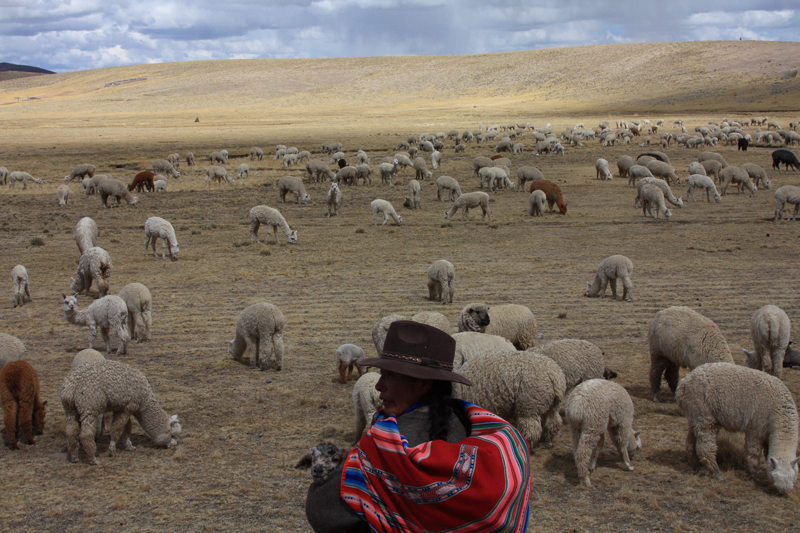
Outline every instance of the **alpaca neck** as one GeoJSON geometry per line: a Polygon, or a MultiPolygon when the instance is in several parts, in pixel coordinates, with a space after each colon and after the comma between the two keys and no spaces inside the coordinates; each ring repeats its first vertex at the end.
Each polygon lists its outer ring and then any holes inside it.
{"type": "Polygon", "coordinates": [[[232,342],[231,348],[231,352],[234,357],[237,358],[241,357],[246,349],[247,345],[245,339],[241,336],[238,333],[235,338],[232,342]]]}
{"type": "Polygon", "coordinates": [[[290,229],[288,224],[284,218],[281,218],[279,221],[280,228],[287,237],[291,235],[292,231],[290,229]]]}
{"type": "Polygon", "coordinates": [[[65,311],[64,314],[67,321],[73,324],[80,325],[87,325],[87,318],[88,314],[85,309],[83,310],[65,311]]]}
{"type": "Polygon", "coordinates": [[[134,415],[140,425],[145,432],[154,442],[157,445],[163,446],[168,445],[171,440],[170,427],[170,417],[160,406],[155,397],[151,395],[142,405],[140,410],[134,415]]]}
{"type": "Polygon", "coordinates": [[[588,290],[588,296],[593,297],[598,295],[600,289],[601,281],[600,277],[601,276],[597,275],[588,290]]]}

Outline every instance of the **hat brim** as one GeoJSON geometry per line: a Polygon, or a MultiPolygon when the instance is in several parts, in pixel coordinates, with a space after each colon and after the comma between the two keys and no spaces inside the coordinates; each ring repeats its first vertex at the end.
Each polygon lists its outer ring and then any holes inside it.
{"type": "Polygon", "coordinates": [[[457,382],[470,386],[473,384],[469,379],[455,372],[440,368],[435,368],[401,361],[384,357],[372,358],[359,361],[359,365],[380,368],[419,379],[427,379],[457,382]]]}

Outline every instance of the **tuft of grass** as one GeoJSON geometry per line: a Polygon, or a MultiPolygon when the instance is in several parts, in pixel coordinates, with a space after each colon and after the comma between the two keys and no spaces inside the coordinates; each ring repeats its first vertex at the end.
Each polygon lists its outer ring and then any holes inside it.
{"type": "Polygon", "coordinates": [[[362,228],[357,228],[355,231],[356,234],[361,234],[365,233],[365,230],[362,228]]]}
{"type": "Polygon", "coordinates": [[[496,229],[500,226],[496,223],[493,223],[488,226],[492,229],[496,229]]]}
{"type": "Polygon", "coordinates": [[[449,221],[443,221],[445,222],[441,222],[440,227],[444,228],[448,228],[452,227],[452,223],[449,221]]]}
{"type": "Polygon", "coordinates": [[[567,311],[565,310],[560,310],[557,316],[559,319],[563,319],[567,317],[567,311]]]}
{"type": "MultiPolygon", "coordinates": [[[[213,229],[217,228],[217,223],[215,222],[210,222],[203,225],[202,228],[207,230],[209,229],[213,229]]],[[[249,221],[247,224],[249,225],[249,221]]]]}
{"type": "Polygon", "coordinates": [[[250,240],[244,239],[245,240],[240,240],[233,243],[233,246],[238,248],[239,247],[244,247],[249,246],[252,244],[250,240]]]}
{"type": "Polygon", "coordinates": [[[329,424],[322,428],[320,435],[323,438],[330,439],[334,437],[337,433],[337,427],[333,425],[329,424]]]}
{"type": "Polygon", "coordinates": [[[183,461],[187,460],[187,458],[186,453],[185,453],[183,448],[179,446],[180,447],[177,447],[172,457],[173,460],[178,461],[183,461]]]}
{"type": "Polygon", "coordinates": [[[271,254],[272,253],[268,250],[262,250],[261,252],[260,250],[260,255],[263,256],[270,256],[271,254]]]}
{"type": "Polygon", "coordinates": [[[191,233],[193,235],[202,235],[202,231],[197,229],[193,229],[191,233]]]}
{"type": "Polygon", "coordinates": [[[30,244],[33,246],[43,246],[45,245],[45,241],[40,237],[35,237],[31,239],[30,244]]]}

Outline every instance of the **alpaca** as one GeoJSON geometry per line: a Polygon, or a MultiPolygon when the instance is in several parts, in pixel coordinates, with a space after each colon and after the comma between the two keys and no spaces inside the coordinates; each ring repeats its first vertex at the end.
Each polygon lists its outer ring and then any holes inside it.
{"type": "Polygon", "coordinates": [[[10,448],[15,450],[20,449],[16,440],[18,426],[21,430],[29,446],[35,444],[33,434],[42,434],[47,402],[42,402],[39,395],[40,389],[38,375],[34,368],[26,361],[19,360],[7,363],[0,371],[0,399],[3,405],[6,434],[10,448]]]}
{"type": "Polygon", "coordinates": [[[130,338],[126,327],[128,316],[127,305],[123,299],[115,295],[108,295],[97,300],[83,310],[77,310],[77,299],[73,296],[67,296],[62,293],[64,314],[66,320],[72,324],[88,326],[90,330],[89,343],[91,349],[99,326],[106,348],[106,353],[110,352],[109,328],[113,327],[119,339],[120,343],[116,355],[126,354],[126,345],[130,338]]]}

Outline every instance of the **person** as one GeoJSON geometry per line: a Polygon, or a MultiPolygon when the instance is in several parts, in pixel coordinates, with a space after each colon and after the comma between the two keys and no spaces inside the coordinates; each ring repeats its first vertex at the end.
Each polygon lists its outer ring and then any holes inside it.
{"type": "Polygon", "coordinates": [[[362,360],[362,365],[381,369],[381,376],[376,386],[384,407],[374,417],[373,426],[349,453],[345,462],[323,484],[311,484],[306,501],[306,515],[313,530],[318,533],[357,533],[373,531],[456,531],[483,532],[496,531],[523,532],[527,527],[530,481],[528,448],[525,440],[514,427],[495,415],[470,403],[452,398],[454,381],[471,387],[470,380],[452,370],[455,351],[455,341],[452,336],[432,326],[411,321],[394,321],[389,328],[380,357],[362,360]]]}

